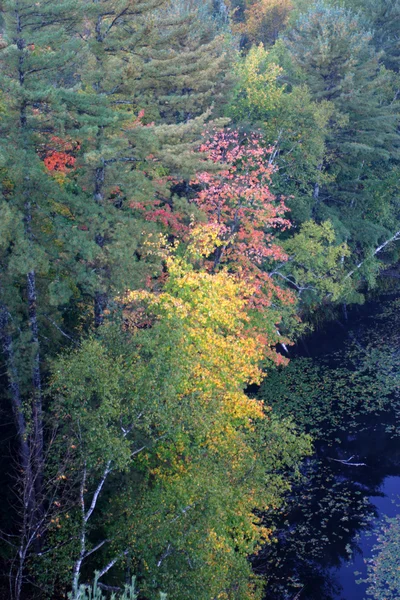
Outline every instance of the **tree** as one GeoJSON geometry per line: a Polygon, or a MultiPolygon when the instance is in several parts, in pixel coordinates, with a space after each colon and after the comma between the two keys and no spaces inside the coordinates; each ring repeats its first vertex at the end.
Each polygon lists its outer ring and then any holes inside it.
{"type": "Polygon", "coordinates": [[[279,35],[285,28],[289,20],[290,15],[294,7],[292,0],[232,0],[228,3],[231,10],[233,23],[233,31],[242,35],[241,45],[243,46],[261,42],[267,46],[273,45],[277,40],[279,35]]]}
{"type": "Polygon", "coordinates": [[[280,279],[296,290],[298,298],[298,304],[302,317],[306,316],[310,318],[312,313],[316,311],[321,304],[330,302],[334,303],[344,299],[348,301],[353,291],[350,279],[347,275],[345,261],[350,253],[348,246],[344,243],[338,245],[333,227],[329,221],[318,224],[313,221],[304,222],[298,232],[283,242],[283,246],[289,257],[288,261],[282,265],[278,265],[269,275],[280,279]]]}
{"type": "Polygon", "coordinates": [[[329,122],[333,113],[333,104],[327,101],[319,102],[313,101],[310,91],[305,83],[297,85],[289,84],[293,69],[287,50],[282,46],[281,42],[277,42],[273,49],[267,50],[261,45],[252,47],[246,56],[240,58],[237,67],[237,86],[228,110],[229,116],[245,126],[260,126],[267,143],[273,148],[271,155],[277,168],[272,174],[271,187],[275,192],[286,195],[286,202],[291,211],[291,218],[294,223],[302,223],[310,218],[316,190],[330,179],[323,164],[327,154],[326,141],[329,130],[329,122]]]}
{"type": "Polygon", "coordinates": [[[361,2],[358,0],[346,0],[346,4],[349,8],[362,14],[368,28],[370,28],[373,36],[373,42],[378,52],[384,52],[383,59],[386,68],[399,72],[400,50],[400,46],[398,33],[400,21],[400,5],[398,0],[381,0],[378,2],[361,2]]]}
{"type": "Polygon", "coordinates": [[[87,61],[80,73],[83,91],[90,105],[95,101],[103,107],[102,117],[93,123],[87,110],[82,116],[82,125],[89,128],[82,154],[83,176],[80,183],[92,196],[89,215],[85,215],[86,237],[95,241],[98,247],[94,261],[89,250],[87,260],[92,266],[92,283],[86,287],[95,300],[95,325],[101,325],[108,298],[124,289],[142,285],[146,276],[157,270],[153,264],[147,270],[146,261],[140,261],[142,233],[150,224],[132,212],[132,207],[155,201],[162,205],[170,199],[168,178],[188,176],[194,169],[193,145],[199,140],[205,121],[209,116],[208,104],[223,78],[221,70],[225,62],[224,45],[210,18],[203,25],[201,33],[195,34],[199,19],[195,9],[186,12],[183,6],[177,5],[172,9],[168,2],[149,0],[132,5],[128,2],[112,1],[96,3],[91,7],[84,35],[87,42],[87,61]],[[132,257],[136,257],[136,270],[129,269],[132,257]]]}
{"type": "MultiPolygon", "coordinates": [[[[95,529],[85,528],[84,533],[89,572],[96,567],[103,576],[113,566],[124,562],[134,567],[144,592],[153,599],[161,588],[177,599],[190,597],[207,598],[220,594],[227,598],[257,598],[260,592],[259,582],[252,576],[246,556],[271,536],[253,510],[261,511],[267,505],[277,505],[288,482],[285,470],[294,467],[299,454],[308,450],[308,438],[297,438],[290,422],[277,422],[262,405],[244,394],[244,387],[263,378],[259,365],[265,353],[264,335],[254,327],[248,312],[250,285],[223,270],[213,274],[191,266],[189,259],[201,266],[203,254],[215,238],[215,232],[194,232],[194,241],[185,257],[165,255],[168,271],[168,279],[161,293],[141,291],[130,292],[123,297],[126,331],[115,325],[104,326],[102,339],[87,339],[79,349],[61,356],[53,366],[54,415],[63,425],[62,447],[74,445],[79,449],[74,466],[66,476],[77,480],[77,505],[80,494],[96,500],[91,517],[95,529]]],[[[66,551],[81,557],[82,546],[74,540],[66,551]]],[[[75,526],[83,532],[78,516],[75,526]]]]}
{"type": "Polygon", "coordinates": [[[321,186],[314,195],[314,217],[320,220],[330,218],[341,240],[349,240],[355,256],[362,256],[392,230],[393,224],[398,218],[396,205],[392,200],[395,190],[390,182],[397,167],[399,152],[399,139],[397,130],[398,110],[394,96],[392,74],[382,66],[381,57],[374,49],[371,43],[371,35],[363,29],[361,19],[346,9],[318,3],[312,9],[301,15],[285,38],[295,64],[303,73],[314,100],[318,102],[328,101],[333,104],[335,111],[330,120],[330,131],[326,142],[328,150],[323,164],[334,182],[321,186]],[[389,193],[383,197],[376,191],[385,187],[389,193]]]}
{"type": "Polygon", "coordinates": [[[276,0],[257,0],[255,1],[250,1],[245,12],[245,29],[251,41],[255,42],[259,41],[269,46],[274,44],[278,38],[279,34],[284,30],[289,20],[290,14],[294,7],[291,0],[286,0],[282,1],[276,0]]]}
{"type": "Polygon", "coordinates": [[[71,93],[72,84],[65,86],[63,82],[68,66],[76,54],[79,43],[72,33],[81,18],[78,6],[68,1],[38,6],[22,0],[16,3],[6,2],[2,4],[3,36],[0,54],[3,109],[1,123],[2,197],[0,210],[3,233],[1,247],[2,285],[1,289],[2,331],[3,347],[8,369],[10,394],[16,425],[21,493],[21,506],[16,509],[21,517],[16,527],[18,560],[11,570],[11,586],[13,597],[19,598],[24,577],[25,561],[30,550],[40,548],[43,517],[46,511],[44,496],[44,472],[43,393],[43,347],[42,324],[43,297],[49,298],[52,283],[57,277],[58,265],[52,259],[52,223],[53,199],[61,194],[59,186],[46,170],[36,150],[49,131],[54,132],[63,115],[65,98],[71,93]],[[57,78],[60,86],[52,85],[57,78]]]}
{"type": "Polygon", "coordinates": [[[201,184],[203,188],[194,202],[207,214],[210,223],[214,224],[217,234],[216,245],[210,258],[209,268],[215,273],[221,265],[227,265],[229,269],[245,278],[254,289],[253,306],[262,310],[269,321],[269,325],[265,325],[269,345],[275,345],[277,338],[276,324],[281,320],[280,308],[294,304],[294,298],[291,293],[276,286],[268,274],[266,266],[277,261],[283,262],[287,261],[287,255],[277,243],[274,234],[276,230],[289,228],[290,223],[285,217],[286,207],[283,200],[277,200],[270,191],[269,187],[273,166],[265,159],[272,151],[262,145],[262,139],[257,134],[245,135],[240,139],[238,132],[228,130],[216,134],[213,139],[199,148],[216,164],[220,163],[225,167],[219,174],[204,172],[197,175],[196,183],[201,184]],[[271,307],[279,306],[277,312],[271,307]]]}

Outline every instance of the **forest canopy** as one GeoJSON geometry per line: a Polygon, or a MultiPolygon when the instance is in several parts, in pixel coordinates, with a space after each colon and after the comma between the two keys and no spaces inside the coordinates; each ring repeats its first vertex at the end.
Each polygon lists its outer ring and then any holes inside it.
{"type": "Polygon", "coordinates": [[[182,600],[261,600],[265,581],[252,571],[252,557],[274,541],[274,528],[263,519],[282,506],[299,473],[300,461],[311,452],[312,438],[291,415],[274,407],[286,392],[295,405],[296,367],[289,367],[286,385],[274,390],[288,362],[288,347],[350,304],[363,302],[374,290],[393,289],[398,278],[400,139],[399,118],[400,96],[399,0],[369,2],[317,0],[39,0],[5,0],[0,7],[0,237],[1,446],[2,516],[0,520],[0,595],[14,599],[85,599],[93,588],[100,597],[182,600]]]}

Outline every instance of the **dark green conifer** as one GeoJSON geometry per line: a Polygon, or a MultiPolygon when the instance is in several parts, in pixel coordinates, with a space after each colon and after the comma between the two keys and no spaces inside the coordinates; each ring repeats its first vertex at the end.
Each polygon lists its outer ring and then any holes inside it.
{"type": "Polygon", "coordinates": [[[315,196],[314,215],[317,219],[331,219],[342,239],[348,239],[361,257],[392,231],[399,217],[393,198],[396,187],[393,171],[397,169],[397,162],[400,157],[400,139],[397,128],[399,110],[398,103],[393,102],[394,79],[392,73],[386,70],[382,63],[382,55],[376,52],[371,42],[372,35],[363,29],[361,19],[348,10],[318,2],[312,9],[301,15],[291,31],[287,35],[286,44],[292,55],[295,65],[300,68],[314,99],[318,101],[328,100],[333,104],[335,111],[331,120],[327,143],[327,153],[324,166],[334,179],[334,183],[323,186],[315,196]],[[377,191],[385,181],[386,192],[377,199],[377,191]]]}

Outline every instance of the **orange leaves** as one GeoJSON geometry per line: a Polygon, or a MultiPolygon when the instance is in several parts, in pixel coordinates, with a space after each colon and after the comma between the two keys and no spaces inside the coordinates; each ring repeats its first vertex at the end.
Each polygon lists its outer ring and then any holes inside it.
{"type": "Polygon", "coordinates": [[[222,169],[218,174],[199,173],[195,182],[203,187],[195,200],[197,204],[207,215],[210,222],[219,229],[219,241],[210,252],[209,269],[214,271],[221,265],[228,265],[230,269],[246,279],[253,288],[252,305],[258,308],[269,307],[275,298],[288,305],[295,302],[290,292],[283,292],[266,273],[266,269],[275,261],[284,262],[288,259],[282,247],[274,241],[275,231],[290,228],[290,221],[284,216],[288,209],[282,200],[278,200],[271,192],[269,187],[274,168],[270,160],[271,149],[263,146],[262,138],[256,134],[240,137],[237,131],[218,131],[211,140],[201,146],[200,151],[204,152],[213,162],[221,165],[222,169]]]}
{"type": "Polygon", "coordinates": [[[44,160],[44,164],[49,171],[58,171],[64,173],[66,173],[74,168],[76,159],[72,156],[64,152],[55,151],[51,151],[44,160]]]}
{"type": "Polygon", "coordinates": [[[73,171],[75,167],[76,159],[75,154],[80,150],[80,142],[68,139],[64,139],[53,135],[45,146],[43,153],[44,157],[43,161],[48,171],[56,173],[67,174],[73,171]]]}

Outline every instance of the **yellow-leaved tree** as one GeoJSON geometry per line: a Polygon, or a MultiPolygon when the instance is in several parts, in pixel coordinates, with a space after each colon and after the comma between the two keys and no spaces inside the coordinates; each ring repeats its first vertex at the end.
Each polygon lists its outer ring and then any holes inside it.
{"type": "MultiPolygon", "coordinates": [[[[98,569],[113,562],[114,570],[127,563],[138,576],[145,597],[156,598],[160,588],[175,600],[218,598],[244,600],[262,598],[261,581],[252,574],[248,556],[271,540],[272,532],[263,526],[262,513],[278,506],[289,485],[289,476],[300,456],[309,450],[309,438],[298,436],[291,421],[279,421],[262,402],[245,394],[247,385],[260,383],[266,352],[264,337],[253,325],[247,308],[253,289],[224,270],[214,274],[202,270],[203,258],[218,240],[216,227],[193,231],[193,242],[185,253],[178,248],[164,255],[168,278],[161,291],[132,291],[119,298],[125,318],[125,328],[115,324],[104,325],[98,336],[85,341],[80,348],[59,359],[55,367],[54,384],[58,390],[57,414],[67,413],[65,435],[69,445],[79,445],[79,455],[73,463],[74,473],[85,471],[87,504],[106,470],[107,476],[91,519],[107,540],[97,553],[91,553],[86,568],[98,569]]],[[[95,544],[85,523],[86,548],[95,544]]]]}

